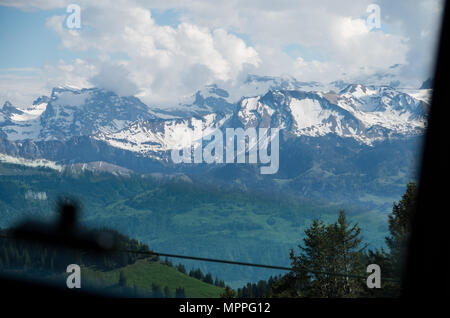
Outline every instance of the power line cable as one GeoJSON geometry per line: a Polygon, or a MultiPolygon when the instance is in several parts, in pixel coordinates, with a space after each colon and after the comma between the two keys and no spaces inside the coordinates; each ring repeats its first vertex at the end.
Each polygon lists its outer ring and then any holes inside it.
{"type": "MultiPolygon", "coordinates": [[[[164,253],[149,251],[122,250],[121,250],[117,250],[121,252],[140,254],[159,256],[175,258],[187,259],[199,261],[203,261],[221,263],[235,265],[254,267],[273,269],[280,270],[289,271],[293,271],[309,273],[317,275],[324,275],[345,277],[354,278],[367,279],[367,276],[353,274],[349,274],[332,272],[320,271],[316,271],[308,269],[295,269],[291,267],[272,265],[261,264],[226,260],[209,258],[183,255],[164,253]]],[[[397,282],[399,281],[394,279],[388,278],[384,278],[385,281],[397,282]]]]}
{"type": "MultiPolygon", "coordinates": [[[[344,277],[353,278],[363,279],[367,279],[367,276],[352,274],[341,273],[321,271],[316,271],[308,269],[296,269],[289,267],[273,265],[261,264],[245,262],[210,258],[194,256],[183,255],[150,251],[144,251],[121,249],[112,251],[119,252],[153,256],[186,259],[197,261],[202,261],[220,263],[234,265],[253,267],[289,271],[308,273],[316,275],[324,275],[344,277]]],[[[14,237],[0,235],[0,238],[9,239],[21,239],[14,237]]],[[[400,282],[394,279],[388,278],[383,278],[384,281],[395,282],[400,282]]]]}

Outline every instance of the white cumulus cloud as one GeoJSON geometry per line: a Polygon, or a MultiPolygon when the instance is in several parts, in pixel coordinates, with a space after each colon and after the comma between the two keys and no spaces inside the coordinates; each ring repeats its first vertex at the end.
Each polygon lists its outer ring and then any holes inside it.
{"type": "MultiPolygon", "coordinates": [[[[188,1],[162,0],[143,1],[139,0],[96,1],[78,0],[81,10],[81,30],[71,30],[64,26],[66,15],[56,15],[47,19],[46,26],[60,37],[61,47],[74,53],[90,53],[72,61],[57,61],[40,67],[33,77],[0,73],[0,83],[9,89],[0,92],[0,97],[7,96],[27,101],[32,92],[47,90],[53,85],[69,84],[86,87],[97,86],[113,90],[122,95],[135,95],[148,104],[170,105],[208,84],[219,83],[226,87],[238,87],[247,74],[292,76],[302,81],[315,81],[328,82],[339,79],[356,82],[378,78],[385,80],[400,80],[404,85],[417,86],[431,74],[435,46],[438,35],[443,0],[407,1],[378,1],[382,29],[371,30],[366,24],[367,8],[374,1],[290,0],[232,0],[224,1],[192,0],[188,1]],[[161,26],[154,12],[170,10],[179,23],[161,26]],[[28,92],[21,95],[24,82],[29,86],[28,92]],[[289,47],[299,48],[296,52],[288,51],[289,47]]],[[[0,4],[27,10],[65,9],[73,1],[57,0],[0,0],[0,4]]]]}

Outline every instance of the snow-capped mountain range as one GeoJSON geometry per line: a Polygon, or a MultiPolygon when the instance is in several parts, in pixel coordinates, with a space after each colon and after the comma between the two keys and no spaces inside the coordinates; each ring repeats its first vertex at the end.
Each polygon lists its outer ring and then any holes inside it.
{"type": "MultiPolygon", "coordinates": [[[[179,146],[182,135],[200,125],[206,132],[229,127],[279,127],[283,132],[284,138],[296,138],[301,136],[318,137],[330,135],[353,139],[367,145],[389,138],[417,135],[422,133],[426,124],[426,117],[431,89],[403,90],[385,86],[365,86],[361,84],[347,84],[342,90],[322,89],[318,83],[309,83],[265,77],[248,77],[246,91],[263,93],[238,97],[214,85],[208,86],[192,95],[191,103],[180,103],[176,107],[163,109],[145,105],[137,97],[122,97],[103,89],[62,87],[54,88],[50,96],[39,97],[32,105],[24,107],[14,106],[6,101],[0,111],[0,138],[19,147],[23,143],[43,143],[55,141],[64,142],[80,136],[85,136],[113,147],[158,160],[167,159],[166,152],[179,146]]],[[[11,153],[4,145],[2,152],[11,153]]]]}

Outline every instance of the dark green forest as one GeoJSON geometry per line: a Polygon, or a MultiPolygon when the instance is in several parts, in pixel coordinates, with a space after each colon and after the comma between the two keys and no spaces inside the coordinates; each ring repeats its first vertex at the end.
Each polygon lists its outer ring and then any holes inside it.
{"type": "Polygon", "coordinates": [[[228,288],[221,297],[234,297],[250,298],[259,297],[307,297],[330,298],[346,297],[350,298],[363,297],[400,297],[402,292],[401,288],[402,272],[404,268],[411,226],[411,220],[416,208],[417,188],[415,183],[411,182],[407,186],[406,192],[399,202],[394,202],[392,212],[388,217],[389,227],[389,235],[385,237],[387,249],[368,249],[361,236],[361,230],[357,224],[349,224],[345,213],[342,209],[336,222],[326,224],[322,221],[315,220],[305,232],[305,237],[297,252],[291,249],[290,256],[292,271],[288,273],[254,283],[249,283],[236,291],[228,288]],[[367,276],[365,270],[369,264],[376,264],[381,267],[381,289],[368,289],[365,279],[333,275],[333,273],[367,276]],[[327,273],[331,274],[317,274],[309,271],[327,273]]]}
{"type": "MultiPolygon", "coordinates": [[[[133,297],[187,297],[182,286],[176,287],[174,292],[167,286],[152,283],[146,292],[135,285],[130,286],[123,268],[140,260],[151,263],[159,263],[171,268],[176,268],[177,272],[208,284],[225,289],[221,296],[227,298],[239,297],[243,298],[268,297],[314,297],[327,298],[350,297],[397,297],[401,295],[401,278],[410,229],[411,218],[415,211],[417,192],[416,184],[411,182],[407,186],[406,192],[399,202],[394,202],[392,212],[388,217],[389,235],[385,238],[388,249],[369,249],[361,237],[361,230],[358,224],[350,224],[344,210],[340,211],[337,220],[332,224],[316,219],[305,231],[305,237],[297,250],[290,249],[291,272],[254,283],[248,283],[235,291],[217,277],[213,279],[212,273],[203,274],[202,269],[192,269],[188,272],[183,264],[174,265],[168,258],[162,261],[157,257],[132,253],[119,252],[100,256],[82,251],[69,251],[13,239],[7,230],[0,230],[0,268],[4,271],[12,273],[22,273],[51,276],[55,273],[62,274],[67,264],[76,263],[95,271],[106,271],[119,270],[118,281],[114,288],[133,297]],[[368,276],[364,271],[368,264],[378,264],[382,270],[382,285],[380,289],[368,289],[364,279],[352,276],[368,276]]],[[[101,229],[114,234],[119,240],[118,248],[128,250],[150,252],[150,247],[113,230],[101,229]]]]}
{"type": "MultiPolygon", "coordinates": [[[[140,290],[138,274],[151,267],[165,277],[170,277],[159,265],[174,269],[182,282],[184,276],[213,287],[207,294],[215,297],[222,295],[248,297],[331,297],[394,296],[399,294],[399,284],[385,281],[381,290],[366,290],[364,281],[346,280],[326,275],[312,275],[305,273],[305,269],[327,272],[357,273],[366,276],[365,269],[368,264],[375,263],[381,265],[383,277],[399,280],[402,259],[409,229],[407,225],[415,197],[415,185],[411,183],[407,185],[405,194],[389,215],[341,204],[323,204],[286,195],[255,192],[249,190],[195,183],[183,176],[170,178],[138,175],[120,176],[107,173],[85,171],[81,173],[61,172],[45,168],[35,168],[1,163],[0,168],[0,227],[8,228],[25,219],[54,220],[55,201],[69,193],[71,198],[84,200],[78,202],[81,208],[80,223],[89,228],[109,229],[123,234],[123,241],[131,248],[155,250],[187,255],[235,260],[292,267],[294,271],[281,276],[279,271],[188,261],[175,265],[168,261],[143,259],[135,255],[119,256],[95,261],[88,255],[67,255],[85,265],[91,277],[102,277],[103,285],[119,284],[122,269],[129,288],[140,290]],[[334,244],[342,239],[346,244],[334,244]],[[325,291],[317,286],[329,286],[325,291]],[[337,213],[344,206],[346,212],[337,213]]],[[[3,246],[2,268],[14,264],[14,259],[31,270],[46,268],[61,269],[65,261],[59,264],[56,252],[44,249],[38,254],[23,252],[3,246]]],[[[146,287],[155,285],[155,295],[176,295],[177,285],[167,286],[150,276],[146,282],[146,287]],[[164,293],[165,286],[170,293],[164,293]]],[[[188,297],[198,290],[196,283],[189,281],[193,284],[188,297]]]]}
{"type": "MultiPolygon", "coordinates": [[[[183,264],[174,265],[169,259],[160,260],[158,256],[146,255],[122,251],[151,252],[148,246],[115,231],[107,229],[101,229],[102,232],[106,231],[115,236],[118,242],[115,252],[98,254],[96,252],[50,246],[39,243],[17,239],[12,235],[11,230],[0,229],[0,273],[30,278],[39,277],[47,282],[56,282],[59,286],[64,283],[65,271],[68,264],[77,264],[85,268],[88,278],[82,285],[94,288],[101,293],[113,291],[117,294],[130,297],[183,298],[189,296],[198,296],[195,292],[186,295],[183,283],[192,285],[192,279],[217,287],[217,292],[226,287],[225,283],[217,277],[213,278],[211,273],[204,274],[200,269],[191,269],[189,274],[183,264]],[[137,264],[144,270],[148,270],[147,276],[156,275],[151,272],[157,265],[164,275],[173,275],[174,269],[182,274],[181,285],[173,287],[170,281],[165,285],[155,283],[138,289],[135,284],[130,284],[127,275],[133,274],[128,267],[137,264]],[[108,276],[109,283],[98,284],[96,275],[118,272],[118,282],[108,276]],[[175,289],[174,293],[170,289],[175,289]]],[[[205,284],[198,284],[197,289],[205,288],[205,284]]],[[[211,296],[217,296],[218,292],[208,295],[211,296]]]]}
{"type": "MultiPolygon", "coordinates": [[[[340,208],[345,208],[347,215],[351,220],[360,224],[364,238],[373,248],[385,246],[383,238],[388,231],[385,213],[361,207],[346,206],[343,202],[332,204],[279,194],[260,192],[227,186],[196,183],[183,176],[167,177],[133,175],[127,176],[118,176],[108,173],[86,171],[78,173],[0,163],[0,226],[4,228],[10,227],[24,219],[38,219],[44,221],[53,221],[55,204],[62,195],[78,199],[81,208],[80,223],[91,228],[108,228],[116,230],[148,245],[154,250],[180,254],[272,264],[276,260],[277,265],[289,266],[289,249],[301,242],[304,231],[316,219],[333,222],[340,208]],[[35,198],[40,193],[45,193],[46,200],[35,198]]],[[[204,272],[210,272],[224,280],[234,288],[244,285],[249,281],[254,282],[280,273],[272,270],[237,267],[203,262],[198,263],[184,261],[186,267],[199,267],[204,272]]]]}

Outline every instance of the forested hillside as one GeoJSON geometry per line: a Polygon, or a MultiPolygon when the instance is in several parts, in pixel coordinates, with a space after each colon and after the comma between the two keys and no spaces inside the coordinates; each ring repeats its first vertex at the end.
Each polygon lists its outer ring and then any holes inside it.
{"type": "MultiPolygon", "coordinates": [[[[44,168],[33,168],[0,163],[0,226],[8,227],[25,218],[37,218],[41,220],[52,220],[57,199],[65,195],[78,200],[81,207],[81,222],[85,225],[99,228],[106,227],[115,229],[147,244],[154,250],[190,255],[282,265],[288,265],[289,249],[301,241],[301,235],[314,219],[319,218],[325,221],[332,221],[341,205],[328,205],[277,194],[252,192],[227,186],[213,186],[209,184],[195,184],[185,177],[160,178],[136,175],[118,176],[107,173],[86,171],[77,173],[56,171],[44,168]]],[[[188,267],[199,266],[205,272],[210,272],[236,287],[250,281],[256,281],[279,273],[270,270],[258,269],[244,269],[226,265],[184,262],[188,267]]],[[[360,224],[365,239],[374,247],[384,245],[383,238],[387,232],[387,224],[383,214],[361,208],[347,208],[347,214],[350,219],[360,224]]]]}

